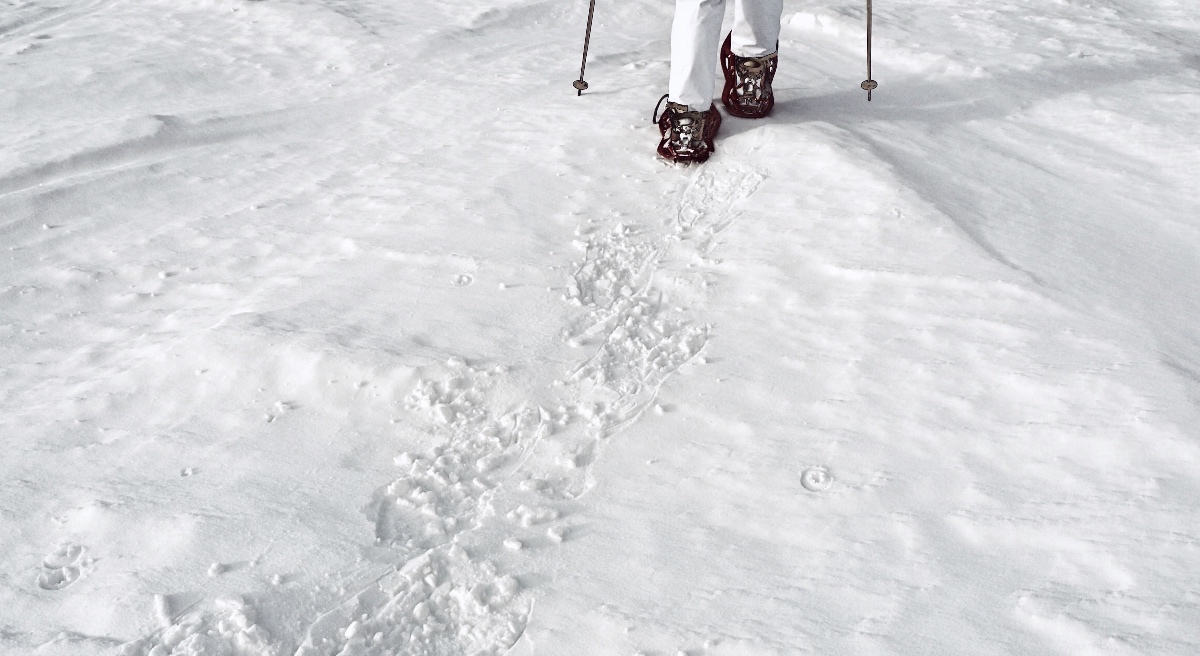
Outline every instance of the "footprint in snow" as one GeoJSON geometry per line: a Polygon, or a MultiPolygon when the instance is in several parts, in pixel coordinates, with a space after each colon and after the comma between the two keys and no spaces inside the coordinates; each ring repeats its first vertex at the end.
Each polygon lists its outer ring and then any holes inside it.
{"type": "Polygon", "coordinates": [[[43,570],[39,574],[37,580],[39,587],[44,590],[60,590],[70,585],[80,578],[88,561],[86,557],[86,549],[80,545],[70,542],[63,542],[53,552],[45,557],[43,561],[43,570]]]}
{"type": "Polygon", "coordinates": [[[833,481],[833,477],[825,467],[812,467],[804,471],[801,476],[801,482],[804,488],[810,491],[817,492],[828,490],[831,486],[833,481]]]}

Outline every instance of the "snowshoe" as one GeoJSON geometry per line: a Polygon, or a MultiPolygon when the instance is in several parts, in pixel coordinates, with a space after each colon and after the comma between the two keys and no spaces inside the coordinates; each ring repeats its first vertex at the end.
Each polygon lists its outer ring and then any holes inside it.
{"type": "Polygon", "coordinates": [[[733,116],[745,118],[763,118],[770,112],[774,104],[772,85],[777,66],[777,52],[760,57],[741,57],[731,52],[731,32],[722,45],[720,59],[725,81],[722,97],[723,104],[733,116]]]}
{"type": "Polygon", "coordinates": [[[704,162],[715,150],[714,139],[722,120],[721,115],[713,104],[706,112],[690,110],[688,106],[668,101],[665,109],[660,116],[658,110],[667,95],[663,95],[655,109],[654,121],[658,124],[662,136],[657,149],[658,154],[668,161],[680,163],[704,162]]]}

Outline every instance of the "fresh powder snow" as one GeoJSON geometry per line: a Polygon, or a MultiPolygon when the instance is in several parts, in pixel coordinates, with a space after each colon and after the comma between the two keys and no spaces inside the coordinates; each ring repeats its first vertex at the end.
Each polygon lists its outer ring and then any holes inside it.
{"type": "Polygon", "coordinates": [[[714,155],[704,166],[672,166],[656,158],[651,109],[667,84],[672,1],[598,0],[584,95],[574,92],[588,8],[584,0],[0,0],[0,653],[46,656],[389,656],[1184,655],[1200,653],[1200,396],[1200,6],[1181,0],[875,1],[873,102],[864,94],[866,9],[860,2],[786,1],[774,114],[762,121],[725,118],[714,155]]]}

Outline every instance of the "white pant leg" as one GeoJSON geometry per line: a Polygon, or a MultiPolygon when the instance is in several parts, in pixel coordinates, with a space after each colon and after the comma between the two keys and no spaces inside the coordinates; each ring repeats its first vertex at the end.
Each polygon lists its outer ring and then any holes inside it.
{"type": "Polygon", "coordinates": [[[671,39],[671,64],[669,90],[669,100],[702,111],[707,110],[713,100],[720,43],[721,29],[725,8],[725,0],[677,0],[671,39]]]}
{"type": "MultiPolygon", "coordinates": [[[[669,100],[702,111],[708,108],[714,97],[722,24],[725,8],[725,0],[677,0],[671,39],[671,68],[669,88],[669,100]]],[[[783,0],[735,0],[733,32],[731,46],[734,53],[740,56],[762,56],[776,51],[779,37],[783,0]]]]}
{"type": "Polygon", "coordinates": [[[780,24],[784,0],[736,0],[734,10],[734,25],[732,31],[731,48],[734,54],[744,57],[760,57],[776,51],[780,32],[780,24]]]}

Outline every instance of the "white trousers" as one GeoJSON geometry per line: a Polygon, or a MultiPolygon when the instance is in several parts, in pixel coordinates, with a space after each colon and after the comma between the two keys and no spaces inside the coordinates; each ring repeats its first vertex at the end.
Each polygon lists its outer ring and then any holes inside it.
{"type": "MultiPolygon", "coordinates": [[[[669,90],[669,100],[702,111],[708,109],[714,97],[716,74],[721,38],[721,28],[727,0],[677,0],[671,39],[671,64],[669,90]]],[[[734,18],[731,47],[733,52],[740,56],[762,56],[776,51],[779,35],[783,0],[734,0],[734,18]]]]}

